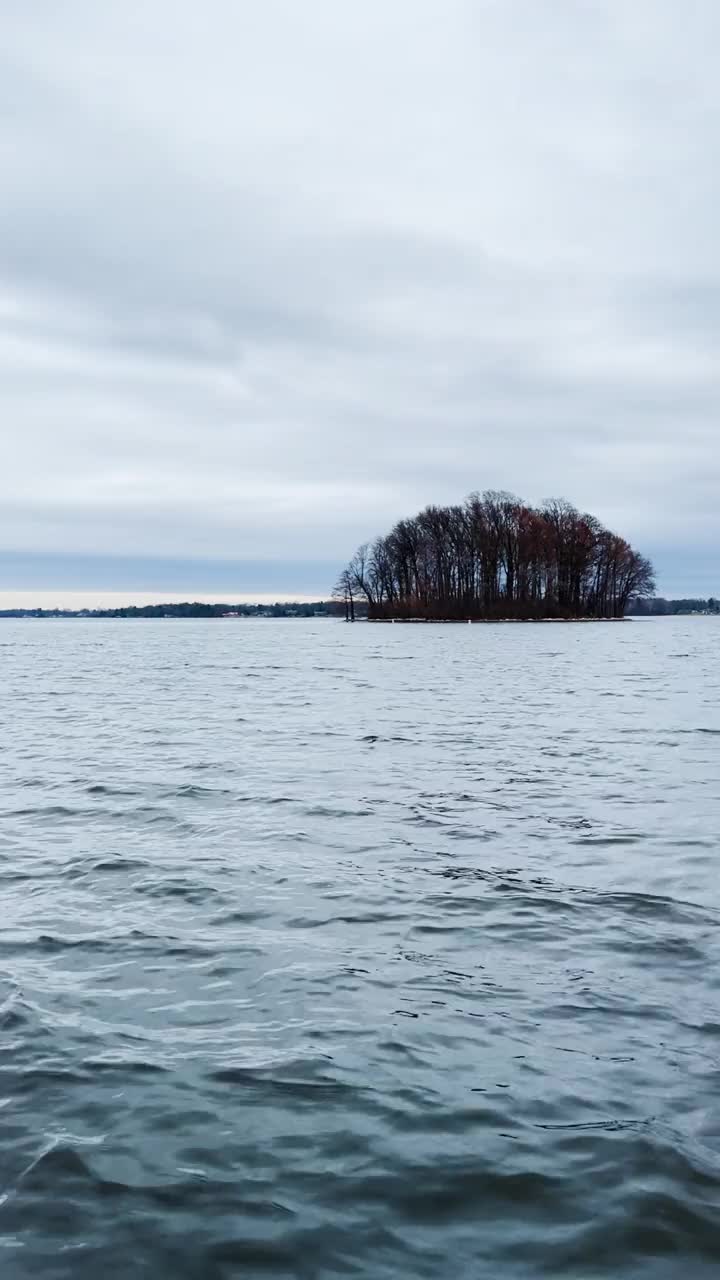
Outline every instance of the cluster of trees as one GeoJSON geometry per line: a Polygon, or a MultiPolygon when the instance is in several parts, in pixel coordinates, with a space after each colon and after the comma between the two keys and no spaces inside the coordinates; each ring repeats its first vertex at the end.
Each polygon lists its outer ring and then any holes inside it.
{"type": "Polygon", "coordinates": [[[627,613],[637,616],[672,616],[682,614],[720,614],[720,600],[713,597],[707,599],[696,598],[667,599],[660,597],[654,597],[645,599],[636,599],[631,602],[627,613]]]}
{"type": "Polygon", "coordinates": [[[632,599],[648,597],[654,590],[653,566],[620,536],[606,530],[595,517],[581,513],[564,500],[552,500],[535,509],[507,492],[472,493],[463,504],[447,507],[430,506],[413,518],[400,520],[389,534],[361,547],[341,575],[334,593],[352,619],[358,599],[366,602],[369,619],[398,618],[454,619],[622,617],[632,599]]]}

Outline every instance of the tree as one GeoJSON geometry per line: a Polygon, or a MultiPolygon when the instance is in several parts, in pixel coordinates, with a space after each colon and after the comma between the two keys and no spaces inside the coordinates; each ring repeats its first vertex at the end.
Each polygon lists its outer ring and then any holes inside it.
{"type": "Polygon", "coordinates": [[[345,568],[340,574],[333,592],[333,599],[338,601],[344,606],[345,616],[345,621],[355,621],[355,612],[354,583],[353,576],[349,568],[345,568]]]}

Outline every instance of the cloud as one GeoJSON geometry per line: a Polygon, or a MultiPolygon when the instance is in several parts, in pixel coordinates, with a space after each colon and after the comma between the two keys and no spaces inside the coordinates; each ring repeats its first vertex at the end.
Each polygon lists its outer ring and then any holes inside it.
{"type": "Polygon", "coordinates": [[[151,6],[66,1],[14,7],[4,16],[0,71],[0,410],[4,451],[0,476],[0,549],[47,557],[48,572],[69,573],[75,555],[158,561],[341,562],[357,543],[428,501],[449,501],[484,486],[510,488],[533,501],[561,493],[612,524],[653,554],[703,560],[710,591],[718,542],[720,255],[717,244],[718,177],[713,163],[720,105],[714,62],[720,15],[712,0],[697,0],[680,14],[672,0],[597,0],[549,6],[530,0],[407,0],[342,7],[329,0],[247,2],[158,0],[151,6]]]}

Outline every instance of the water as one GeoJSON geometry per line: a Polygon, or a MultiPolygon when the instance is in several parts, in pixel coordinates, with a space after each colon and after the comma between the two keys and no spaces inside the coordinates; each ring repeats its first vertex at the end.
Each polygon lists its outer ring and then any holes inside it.
{"type": "Polygon", "coordinates": [[[339,622],[5,622],[0,625],[2,744],[0,780],[0,1268],[3,1278],[224,1280],[228,1277],[583,1277],[717,1277],[720,1260],[720,675],[718,622],[698,618],[580,626],[347,626],[339,622]]]}

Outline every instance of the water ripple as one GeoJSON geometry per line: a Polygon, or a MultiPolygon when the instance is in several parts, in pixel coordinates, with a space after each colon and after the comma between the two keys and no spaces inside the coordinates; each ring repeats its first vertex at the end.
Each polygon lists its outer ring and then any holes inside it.
{"type": "Polygon", "coordinates": [[[716,1277],[720,1260],[719,1016],[720,896],[714,856],[720,822],[718,623],[700,618],[638,622],[623,628],[380,628],[298,620],[268,624],[77,622],[2,624],[4,750],[0,762],[0,1122],[0,1259],[8,1280],[157,1277],[221,1280],[236,1276],[410,1278],[578,1276],[657,1280],[716,1277]]]}

